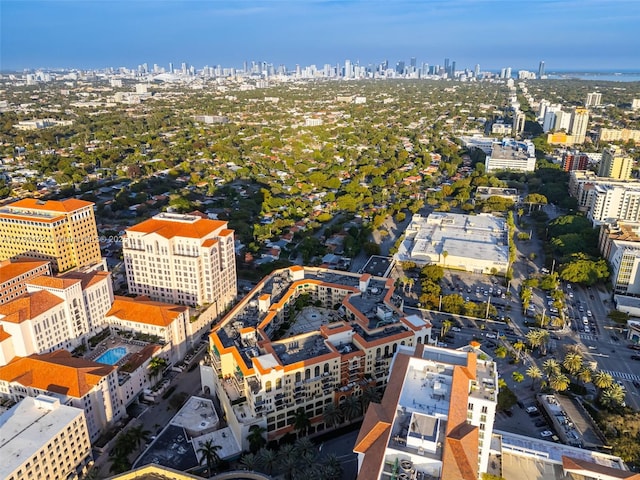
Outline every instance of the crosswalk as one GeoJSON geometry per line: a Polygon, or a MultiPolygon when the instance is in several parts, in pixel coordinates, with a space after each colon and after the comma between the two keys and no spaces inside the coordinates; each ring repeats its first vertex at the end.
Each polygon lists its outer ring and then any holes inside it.
{"type": "Polygon", "coordinates": [[[597,341],[598,339],[599,338],[595,335],[583,333],[580,333],[579,336],[582,340],[597,341]]]}
{"type": "Polygon", "coordinates": [[[613,371],[605,370],[603,371],[609,374],[615,378],[618,378],[631,381],[640,381],[640,375],[630,374],[632,373],[613,371]]]}

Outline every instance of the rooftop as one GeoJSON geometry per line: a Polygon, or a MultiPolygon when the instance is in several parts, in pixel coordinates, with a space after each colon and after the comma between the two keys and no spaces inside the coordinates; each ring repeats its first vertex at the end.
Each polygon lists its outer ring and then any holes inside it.
{"type": "Polygon", "coordinates": [[[148,297],[138,297],[134,298],[119,296],[115,296],[114,302],[105,316],[112,316],[123,320],[140,323],[165,327],[169,325],[184,312],[188,311],[188,307],[150,300],[148,297]]]}
{"type": "Polygon", "coordinates": [[[194,396],[189,399],[171,421],[172,425],[184,428],[191,438],[213,431],[218,428],[219,420],[212,401],[204,398],[194,396]]]}
{"type": "MultiPolygon", "coordinates": [[[[46,212],[69,213],[84,208],[89,207],[94,205],[95,203],[72,198],[59,201],[51,200],[43,200],[31,198],[25,198],[10,204],[0,209],[0,212],[5,213],[4,209],[9,209],[12,211],[25,210],[33,210],[45,213],[46,212]]],[[[18,212],[21,214],[24,212],[18,212]]]]}
{"type": "Polygon", "coordinates": [[[12,261],[0,262],[0,282],[4,283],[42,266],[43,267],[51,262],[45,261],[23,259],[12,261]]]}
{"type": "Polygon", "coordinates": [[[176,237],[183,237],[199,239],[204,238],[214,233],[221,234],[227,223],[223,221],[204,219],[199,216],[162,213],[131,227],[127,228],[126,233],[157,234],[168,239],[176,237]]]}
{"type": "Polygon", "coordinates": [[[3,460],[0,464],[0,478],[6,478],[27,460],[45,446],[56,435],[76,418],[82,418],[84,414],[81,409],[60,404],[59,400],[40,394],[37,398],[26,397],[12,408],[0,416],[0,456],[3,460]]]}

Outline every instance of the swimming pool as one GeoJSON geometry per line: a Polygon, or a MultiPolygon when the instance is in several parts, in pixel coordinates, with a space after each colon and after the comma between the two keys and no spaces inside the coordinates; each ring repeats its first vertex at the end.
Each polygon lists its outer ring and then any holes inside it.
{"type": "Polygon", "coordinates": [[[115,364],[127,354],[127,351],[126,347],[117,347],[108,350],[102,354],[95,360],[96,362],[111,365],[115,364]]]}

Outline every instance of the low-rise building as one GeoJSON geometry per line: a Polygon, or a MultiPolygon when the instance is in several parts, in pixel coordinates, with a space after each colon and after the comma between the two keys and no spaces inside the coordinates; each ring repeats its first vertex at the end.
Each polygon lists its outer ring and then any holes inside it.
{"type": "Polygon", "coordinates": [[[487,172],[502,170],[507,170],[525,172],[531,172],[535,170],[536,162],[535,151],[535,147],[530,140],[518,141],[506,138],[499,142],[495,142],[492,146],[491,153],[485,158],[485,168],[487,172]]]}
{"type": "Polygon", "coordinates": [[[475,194],[475,199],[486,200],[491,197],[497,196],[498,197],[507,199],[512,201],[516,204],[520,202],[521,198],[519,194],[517,189],[513,188],[503,188],[483,186],[477,186],[475,194]]]}
{"type": "Polygon", "coordinates": [[[385,385],[389,363],[394,353],[400,346],[431,342],[429,322],[416,315],[406,315],[402,310],[402,300],[394,294],[394,279],[316,268],[293,266],[273,273],[261,281],[214,329],[210,336],[211,352],[209,360],[201,366],[202,384],[205,392],[217,395],[226,414],[228,424],[234,430],[236,438],[242,439],[244,449],[248,448],[246,438],[252,425],[259,425],[266,429],[269,439],[276,439],[292,431],[296,413],[302,408],[311,421],[310,433],[327,428],[323,415],[327,404],[339,405],[349,397],[361,395],[365,389],[385,385]]]}
{"type": "Polygon", "coordinates": [[[75,480],[83,477],[88,465],[92,460],[89,436],[83,410],[79,408],[62,404],[59,399],[39,394],[36,398],[26,397],[9,410],[0,416],[0,478],[7,480],[18,480],[36,478],[49,478],[75,480]]]}
{"type": "Polygon", "coordinates": [[[91,442],[96,440],[104,429],[125,415],[124,405],[119,395],[118,384],[117,367],[74,357],[64,349],[50,353],[25,357],[15,357],[6,365],[0,367],[0,397],[18,402],[26,397],[35,397],[42,394],[60,399],[61,403],[84,410],[91,442]]]}
{"type": "Polygon", "coordinates": [[[471,215],[436,212],[425,218],[418,214],[414,215],[405,232],[405,237],[394,257],[398,261],[412,261],[419,265],[436,264],[448,268],[487,274],[505,274],[508,268],[509,258],[509,240],[508,229],[505,219],[487,214],[471,215]]]}

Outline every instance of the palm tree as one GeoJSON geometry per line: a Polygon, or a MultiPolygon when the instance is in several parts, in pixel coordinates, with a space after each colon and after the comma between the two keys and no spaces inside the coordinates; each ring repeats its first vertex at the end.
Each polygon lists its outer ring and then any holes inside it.
{"type": "Polygon", "coordinates": [[[338,480],[342,478],[343,469],[341,464],[336,455],[332,453],[326,456],[324,462],[323,461],[324,473],[323,478],[327,480],[338,480]]]}
{"type": "Polygon", "coordinates": [[[514,344],[513,345],[514,350],[515,348],[517,361],[519,362],[522,351],[526,348],[526,344],[521,340],[520,339],[514,344]]]}
{"type": "Polygon", "coordinates": [[[380,392],[374,387],[369,386],[363,389],[361,397],[362,408],[362,412],[366,412],[367,409],[370,403],[372,402],[376,403],[380,401],[380,392]]]}
{"type": "Polygon", "coordinates": [[[262,447],[266,444],[266,440],[263,435],[267,430],[263,427],[258,425],[254,425],[249,429],[249,433],[246,439],[249,441],[250,449],[251,453],[256,453],[262,447]]]}
{"type": "Polygon", "coordinates": [[[342,413],[345,420],[349,422],[361,415],[361,407],[360,403],[355,396],[349,396],[344,401],[341,406],[342,413]]]}
{"type": "Polygon", "coordinates": [[[154,379],[163,371],[167,364],[167,361],[162,357],[153,357],[149,363],[148,367],[150,378],[154,379]]]}
{"type": "Polygon", "coordinates": [[[623,387],[614,382],[611,386],[605,389],[600,397],[600,402],[603,406],[608,407],[615,407],[621,405],[624,401],[626,392],[625,394],[623,387]]]}
{"type": "Polygon", "coordinates": [[[560,365],[555,359],[547,359],[543,364],[543,370],[545,374],[549,377],[559,374],[561,370],[560,365]]]}
{"type": "Polygon", "coordinates": [[[200,465],[206,462],[207,468],[210,476],[221,460],[217,452],[223,447],[213,444],[212,440],[206,440],[195,453],[200,454],[200,465]]]}
{"type": "Polygon", "coordinates": [[[448,251],[444,250],[442,253],[443,259],[443,267],[446,268],[446,260],[448,256],[448,251]]]}
{"type": "Polygon", "coordinates": [[[308,429],[312,425],[308,414],[303,407],[299,407],[295,413],[293,425],[295,430],[300,434],[305,435],[308,429]]]}
{"type": "Polygon", "coordinates": [[[559,373],[560,374],[555,374],[549,377],[549,385],[553,390],[558,391],[563,391],[567,389],[570,383],[569,379],[565,374],[559,373]]]}
{"type": "Polygon", "coordinates": [[[541,346],[540,344],[542,354],[546,354],[546,349],[550,336],[549,332],[546,330],[537,330],[540,332],[539,335],[541,346]]]}
{"type": "Polygon", "coordinates": [[[278,452],[278,456],[280,469],[285,475],[285,479],[290,480],[296,477],[297,472],[298,474],[299,468],[297,454],[292,444],[286,444],[281,446],[278,452]]]}
{"type": "Polygon", "coordinates": [[[564,320],[561,318],[557,316],[553,316],[550,323],[552,327],[558,328],[558,329],[563,327],[564,323],[564,320]]]}
{"type": "Polygon", "coordinates": [[[533,364],[527,369],[526,373],[528,377],[532,379],[531,389],[533,391],[535,382],[541,378],[542,378],[542,371],[534,364],[533,364]]]}
{"type": "Polygon", "coordinates": [[[515,382],[520,383],[524,380],[524,376],[521,372],[515,371],[512,373],[512,377],[515,382]]]}
{"type": "Polygon", "coordinates": [[[501,345],[494,350],[494,352],[497,358],[501,358],[501,359],[505,358],[508,352],[507,348],[505,346],[501,345]]]}
{"type": "Polygon", "coordinates": [[[266,448],[261,448],[256,455],[258,465],[262,471],[268,474],[272,473],[278,461],[278,454],[274,451],[270,449],[266,448]]]}
{"type": "Polygon", "coordinates": [[[453,326],[453,322],[451,320],[447,319],[442,322],[441,333],[441,338],[443,338],[451,328],[453,326]]]}
{"type": "Polygon", "coordinates": [[[130,470],[131,465],[127,458],[119,455],[116,455],[110,459],[111,463],[109,470],[110,473],[118,474],[130,470]]]}
{"type": "Polygon", "coordinates": [[[323,414],[324,421],[328,426],[335,427],[342,422],[343,416],[341,409],[337,408],[334,403],[330,403],[325,406],[323,414]]]}
{"type": "Polygon", "coordinates": [[[294,446],[294,450],[300,458],[307,460],[305,463],[313,463],[317,454],[317,447],[313,443],[308,437],[304,437],[296,440],[294,446]]]}
{"type": "Polygon", "coordinates": [[[144,430],[144,425],[139,425],[128,429],[127,433],[131,441],[135,444],[136,448],[139,448],[141,442],[148,440],[149,436],[151,432],[147,430],[144,430]]]}
{"type": "Polygon", "coordinates": [[[581,355],[577,353],[571,352],[566,354],[563,362],[563,366],[570,374],[575,376],[580,370],[582,366],[583,359],[581,355]]]}
{"type": "Polygon", "coordinates": [[[593,384],[598,388],[603,390],[608,388],[612,386],[614,382],[613,381],[613,377],[609,374],[601,370],[596,372],[593,378],[593,384]]]}
{"type": "Polygon", "coordinates": [[[256,471],[259,466],[259,460],[257,456],[253,453],[248,453],[243,455],[240,461],[240,464],[243,469],[250,471],[256,471]]]}
{"type": "Polygon", "coordinates": [[[577,375],[577,379],[584,384],[588,383],[592,381],[592,373],[591,369],[587,367],[583,367],[578,373],[577,375]]]}
{"type": "Polygon", "coordinates": [[[542,338],[540,334],[541,330],[530,330],[526,335],[527,340],[532,349],[540,347],[542,344],[542,338]]]}

